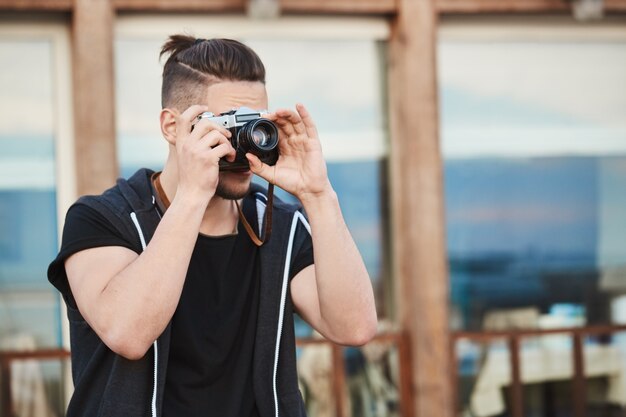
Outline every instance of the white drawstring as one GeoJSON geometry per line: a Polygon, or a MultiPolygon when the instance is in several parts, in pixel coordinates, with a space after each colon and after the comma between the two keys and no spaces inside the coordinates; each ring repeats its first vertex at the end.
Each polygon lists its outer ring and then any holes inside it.
{"type": "Polygon", "coordinates": [[[298,210],[294,214],[291,226],[283,276],[281,292],[279,316],[278,328],[276,342],[273,375],[273,391],[275,407],[275,417],[279,417],[279,406],[278,401],[277,378],[278,364],[279,356],[280,342],[282,334],[287,288],[289,277],[291,255],[293,248],[293,243],[298,222],[299,219],[310,234],[311,230],[310,226],[305,217],[298,210]]]}
{"type": "MultiPolygon", "coordinates": [[[[154,373],[153,392],[151,404],[151,409],[152,417],[157,417],[156,401],[157,393],[158,362],[158,349],[157,340],[153,341],[154,359],[154,373]]],[[[146,250],[146,243],[145,238],[138,220],[136,215],[133,211],[130,216],[136,228],[139,235],[140,241],[142,246],[142,250],[146,250]]]]}

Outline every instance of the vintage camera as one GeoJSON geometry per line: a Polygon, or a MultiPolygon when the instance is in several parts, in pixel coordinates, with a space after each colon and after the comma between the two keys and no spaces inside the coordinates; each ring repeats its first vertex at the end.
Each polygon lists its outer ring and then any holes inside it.
{"type": "Polygon", "coordinates": [[[208,119],[230,130],[232,135],[230,139],[232,145],[236,152],[236,158],[232,163],[222,159],[219,163],[221,171],[228,171],[249,169],[249,163],[245,156],[247,152],[254,154],[263,162],[269,165],[275,165],[278,159],[278,131],[276,125],[271,121],[262,117],[268,112],[263,111],[259,112],[246,107],[222,113],[217,116],[210,112],[204,112],[197,117],[199,121],[203,119],[208,119]]]}

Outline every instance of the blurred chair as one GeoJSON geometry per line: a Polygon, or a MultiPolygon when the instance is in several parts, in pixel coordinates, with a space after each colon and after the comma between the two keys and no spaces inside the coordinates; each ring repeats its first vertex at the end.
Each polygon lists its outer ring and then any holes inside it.
{"type": "Polygon", "coordinates": [[[500,331],[526,329],[535,329],[539,327],[540,312],[537,307],[526,307],[524,308],[502,309],[488,311],[485,315],[483,321],[483,329],[487,331],[500,331]]]}

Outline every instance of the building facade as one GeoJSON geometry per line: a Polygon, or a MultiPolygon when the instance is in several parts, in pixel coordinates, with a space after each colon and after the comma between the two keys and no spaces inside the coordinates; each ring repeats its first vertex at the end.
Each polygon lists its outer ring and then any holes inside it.
{"type": "MultiPolygon", "coordinates": [[[[318,121],[331,178],[338,191],[345,214],[375,285],[380,316],[409,341],[397,367],[406,370],[410,380],[403,388],[402,415],[449,416],[470,408],[474,382],[457,382],[465,376],[464,360],[477,364],[476,347],[463,341],[451,345],[453,331],[497,329],[484,324],[491,313],[531,306],[539,313],[567,310],[568,317],[585,317],[585,324],[619,322],[624,255],[621,250],[623,194],[622,175],[626,163],[625,0],[603,0],[603,19],[591,23],[574,20],[571,2],[558,0],[339,0],[266,0],[1,0],[0,5],[0,58],[3,68],[0,133],[0,229],[0,348],[6,351],[61,348],[68,346],[62,303],[45,280],[45,267],[55,254],[65,211],[79,195],[99,193],[141,165],[159,169],[167,150],[158,130],[160,72],[158,49],[168,34],[185,31],[204,37],[231,37],[243,40],[257,51],[268,67],[268,89],[272,108],[306,102],[318,121]]],[[[63,372],[43,369],[44,375],[63,372]]],[[[479,373],[468,370],[469,380],[479,373]]]]}

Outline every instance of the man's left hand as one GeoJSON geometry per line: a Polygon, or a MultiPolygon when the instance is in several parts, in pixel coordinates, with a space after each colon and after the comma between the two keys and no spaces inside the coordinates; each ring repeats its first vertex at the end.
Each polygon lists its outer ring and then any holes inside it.
{"type": "Polygon", "coordinates": [[[320,142],[315,124],[309,113],[302,104],[296,104],[296,111],[285,109],[280,109],[266,117],[277,125],[279,132],[279,158],[275,166],[269,166],[250,153],[246,154],[252,172],[269,182],[274,184],[294,195],[301,200],[318,197],[332,190],[327,174],[326,164],[323,158],[320,142]]]}

